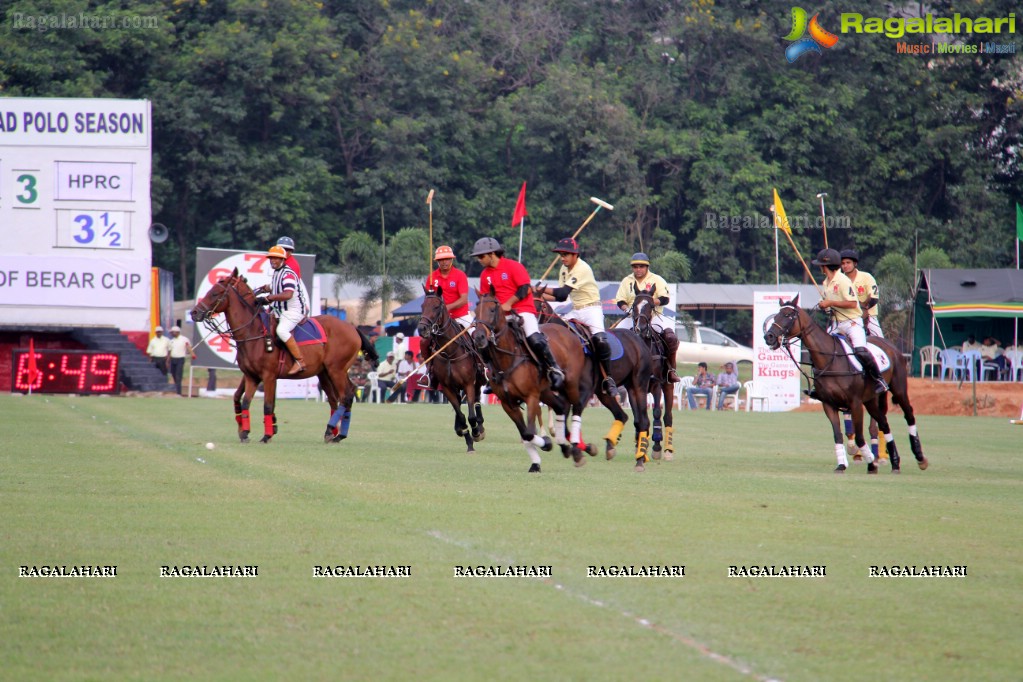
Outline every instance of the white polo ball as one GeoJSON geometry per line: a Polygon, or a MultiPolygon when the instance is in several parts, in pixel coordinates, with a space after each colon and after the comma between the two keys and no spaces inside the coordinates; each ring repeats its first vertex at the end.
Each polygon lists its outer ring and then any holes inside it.
{"type": "Polygon", "coordinates": [[[215,448],[215,444],[212,442],[207,442],[205,446],[207,450],[212,450],[215,448]]]}

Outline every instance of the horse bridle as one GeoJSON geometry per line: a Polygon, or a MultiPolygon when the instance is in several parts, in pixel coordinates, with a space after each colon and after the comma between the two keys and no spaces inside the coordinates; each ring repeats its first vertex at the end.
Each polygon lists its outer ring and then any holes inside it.
{"type": "Polygon", "coordinates": [[[235,281],[230,278],[226,278],[217,281],[223,288],[223,292],[216,298],[212,305],[208,307],[201,302],[197,303],[196,310],[200,313],[201,317],[198,321],[213,333],[231,338],[237,344],[257,339],[262,341],[266,334],[266,329],[259,330],[258,334],[245,338],[238,338],[237,334],[259,320],[259,309],[249,304],[235,286],[235,281]],[[246,309],[253,314],[247,323],[235,328],[226,327],[226,317],[223,325],[213,317],[218,309],[225,300],[233,292],[246,309]]]}
{"type": "Polygon", "coordinates": [[[637,296],[633,303],[631,311],[635,331],[645,338],[650,336],[653,329],[652,324],[652,320],[654,308],[652,297],[646,294],[637,296]]]}
{"type": "MultiPolygon", "coordinates": [[[[772,330],[776,330],[775,334],[779,340],[779,346],[783,348],[803,375],[810,381],[811,377],[802,369],[802,365],[811,363],[804,363],[800,360],[796,360],[790,347],[798,336],[790,336],[791,329],[798,317],[798,311],[793,305],[782,305],[778,313],[771,317],[771,324],[765,331],[765,335],[772,330]],[[779,324],[778,320],[780,316],[785,324],[779,324]],[[787,313],[782,315],[783,310],[787,313]]],[[[822,355],[826,355],[830,358],[825,367],[821,369],[813,368],[814,378],[822,376],[842,376],[858,374],[860,372],[843,372],[829,369],[838,357],[847,357],[847,353],[819,351],[822,355]]]]}
{"type": "Polygon", "coordinates": [[[442,297],[436,294],[427,294],[426,298],[437,298],[441,303],[440,311],[441,309],[440,319],[446,318],[442,325],[440,320],[433,320],[425,315],[421,315],[419,324],[420,336],[426,339],[440,334],[445,330],[452,326],[456,323],[447,312],[446,306],[444,306],[442,297]],[[424,327],[423,322],[428,323],[428,327],[424,327]]]}

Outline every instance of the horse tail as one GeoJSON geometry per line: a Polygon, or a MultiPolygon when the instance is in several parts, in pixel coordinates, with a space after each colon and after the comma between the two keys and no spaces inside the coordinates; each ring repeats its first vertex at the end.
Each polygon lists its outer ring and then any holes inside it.
{"type": "Polygon", "coordinates": [[[369,359],[375,368],[379,361],[379,356],[372,342],[364,332],[356,326],[355,328],[361,339],[361,350],[365,357],[369,359]]]}

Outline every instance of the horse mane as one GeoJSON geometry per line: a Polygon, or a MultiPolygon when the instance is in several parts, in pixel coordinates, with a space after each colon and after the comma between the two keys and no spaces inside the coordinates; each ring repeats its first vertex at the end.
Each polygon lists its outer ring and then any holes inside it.
{"type": "Polygon", "coordinates": [[[358,326],[354,326],[361,339],[361,349],[364,355],[375,367],[379,362],[379,356],[372,342],[368,337],[366,333],[361,330],[358,326]]]}

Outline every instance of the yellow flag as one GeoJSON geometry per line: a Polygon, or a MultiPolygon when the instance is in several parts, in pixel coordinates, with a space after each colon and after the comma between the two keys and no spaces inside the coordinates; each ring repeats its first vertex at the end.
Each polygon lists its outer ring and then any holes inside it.
{"type": "Polygon", "coordinates": [[[775,226],[784,231],[787,235],[791,236],[791,228],[779,195],[777,189],[774,188],[775,225],[775,226]]]}

